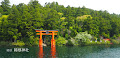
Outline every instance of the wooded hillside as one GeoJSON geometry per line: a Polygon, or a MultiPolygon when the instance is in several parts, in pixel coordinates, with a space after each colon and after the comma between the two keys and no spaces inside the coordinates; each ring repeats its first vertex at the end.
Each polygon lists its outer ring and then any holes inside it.
{"type": "Polygon", "coordinates": [[[69,5],[66,7],[62,6],[64,5],[59,5],[57,2],[47,3],[43,6],[36,0],[32,1],[30,1],[27,5],[23,3],[21,3],[18,5],[9,5],[9,0],[5,0],[0,3],[3,5],[0,5],[0,41],[13,41],[11,42],[18,40],[25,42],[29,42],[32,43],[36,41],[36,34],[35,29],[48,30],[54,30],[58,29],[59,31],[59,35],[57,35],[63,37],[67,40],[71,38],[74,38],[79,32],[83,32],[88,31],[88,33],[92,35],[92,36],[99,37],[100,35],[107,38],[111,38],[113,39],[119,37],[120,37],[120,15],[115,14],[111,14],[106,11],[98,11],[91,9],[86,8],[85,6],[81,7],[70,7],[69,5]]]}

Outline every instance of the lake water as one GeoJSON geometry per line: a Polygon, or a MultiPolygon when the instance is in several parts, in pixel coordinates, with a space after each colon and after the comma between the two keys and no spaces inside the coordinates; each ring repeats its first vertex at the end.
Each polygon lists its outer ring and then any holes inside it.
{"type": "Polygon", "coordinates": [[[26,47],[28,46],[24,47],[6,47],[0,46],[0,58],[120,58],[120,45],[94,45],[90,46],[73,46],[67,47],[69,46],[65,47],[58,47],[54,48],[48,47],[39,48],[38,46],[26,47]]]}

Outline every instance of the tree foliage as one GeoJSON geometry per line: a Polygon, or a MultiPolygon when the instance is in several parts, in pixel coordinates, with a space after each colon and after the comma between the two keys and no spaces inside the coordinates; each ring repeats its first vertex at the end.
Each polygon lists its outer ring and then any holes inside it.
{"type": "Polygon", "coordinates": [[[83,32],[79,32],[75,37],[76,41],[78,41],[82,40],[82,42],[84,42],[89,41],[92,37],[90,34],[89,35],[87,31],[83,32]]]}

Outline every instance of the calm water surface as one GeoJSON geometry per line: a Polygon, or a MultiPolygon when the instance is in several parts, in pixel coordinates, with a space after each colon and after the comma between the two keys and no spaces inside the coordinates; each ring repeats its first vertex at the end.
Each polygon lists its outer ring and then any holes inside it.
{"type": "Polygon", "coordinates": [[[27,47],[10,47],[0,46],[0,58],[120,58],[120,45],[94,45],[96,46],[92,45],[94,46],[81,46],[65,47],[58,47],[54,48],[48,47],[43,47],[43,49],[38,47],[38,46],[29,47],[25,46],[27,47]],[[21,50],[23,49],[24,50],[22,53],[22,51],[14,51],[15,48],[19,48],[17,49],[21,48],[21,50]],[[25,51],[26,50],[24,49],[30,49],[27,51],[25,51]]]}

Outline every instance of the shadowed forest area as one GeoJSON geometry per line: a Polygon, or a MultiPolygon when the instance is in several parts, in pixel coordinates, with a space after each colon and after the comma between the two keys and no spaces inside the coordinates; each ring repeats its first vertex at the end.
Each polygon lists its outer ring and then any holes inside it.
{"type": "MultiPolygon", "coordinates": [[[[98,41],[100,41],[101,38],[99,37],[101,36],[104,38],[110,38],[112,42],[119,44],[120,40],[120,15],[116,14],[111,14],[106,11],[98,11],[91,9],[84,7],[86,6],[80,7],[70,7],[69,5],[66,7],[62,6],[64,5],[59,5],[57,2],[47,3],[43,6],[36,0],[31,0],[27,5],[23,3],[21,3],[18,5],[10,5],[10,4],[9,0],[5,0],[1,2],[0,9],[0,44],[2,45],[6,44],[11,43],[11,45],[38,45],[39,36],[36,35],[35,29],[48,30],[59,30],[58,34],[59,35],[55,36],[56,41],[56,45],[60,46],[65,45],[78,45],[83,43],[90,44],[91,39],[92,40],[95,41],[97,37],[98,41]]],[[[43,36],[44,43],[45,43],[48,45],[50,45],[51,36],[43,36]]],[[[101,44],[100,42],[97,44],[101,44]]]]}

